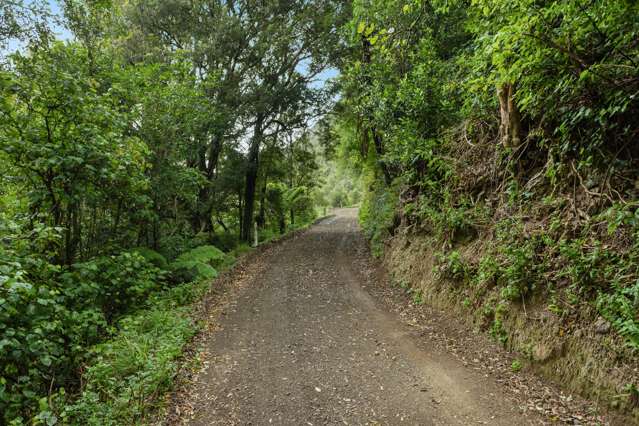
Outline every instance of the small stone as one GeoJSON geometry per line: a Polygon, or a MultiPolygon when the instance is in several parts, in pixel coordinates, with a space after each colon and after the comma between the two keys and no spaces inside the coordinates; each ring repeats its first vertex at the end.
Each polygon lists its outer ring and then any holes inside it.
{"type": "Polygon", "coordinates": [[[595,323],[594,328],[595,326],[595,332],[598,334],[606,334],[610,331],[611,327],[610,323],[608,321],[601,317],[599,317],[595,323]]]}

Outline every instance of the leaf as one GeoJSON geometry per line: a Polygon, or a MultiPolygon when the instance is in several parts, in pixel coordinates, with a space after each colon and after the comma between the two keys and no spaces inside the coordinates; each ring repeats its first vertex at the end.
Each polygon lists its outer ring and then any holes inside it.
{"type": "Polygon", "coordinates": [[[370,24],[366,29],[365,34],[366,37],[370,36],[374,31],[375,30],[375,26],[374,24],[370,24]]]}

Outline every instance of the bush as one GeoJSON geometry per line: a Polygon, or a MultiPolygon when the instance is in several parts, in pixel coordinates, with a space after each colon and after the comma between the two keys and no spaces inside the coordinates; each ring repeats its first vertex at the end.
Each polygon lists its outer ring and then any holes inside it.
{"type": "Polygon", "coordinates": [[[390,236],[393,229],[398,196],[394,191],[380,186],[377,190],[366,194],[359,212],[359,220],[366,236],[370,241],[372,253],[376,257],[383,255],[383,245],[385,240],[390,236]]]}
{"type": "Polygon", "coordinates": [[[184,283],[199,280],[209,280],[218,276],[218,269],[229,266],[234,260],[232,256],[226,254],[214,246],[210,245],[205,245],[193,249],[181,254],[174,262],[169,265],[172,281],[178,283],[184,283]]]}
{"type": "Polygon", "coordinates": [[[122,319],[118,325],[121,330],[114,339],[96,346],[92,350],[92,358],[83,377],[85,385],[78,400],[63,409],[61,415],[65,423],[83,425],[105,425],[138,424],[158,402],[158,397],[170,387],[178,366],[177,360],[181,354],[184,346],[195,333],[196,328],[183,309],[148,310],[140,314],[122,319]]]}
{"type": "Polygon", "coordinates": [[[228,231],[221,233],[216,233],[213,238],[213,243],[219,247],[223,250],[227,252],[233,250],[239,243],[239,239],[237,235],[233,232],[228,231]]]}
{"type": "Polygon", "coordinates": [[[22,257],[0,247],[0,366],[0,409],[6,422],[30,419],[43,410],[42,398],[47,396],[51,386],[73,388],[77,383],[77,368],[84,362],[87,348],[104,338],[116,318],[143,303],[151,293],[162,288],[162,274],[137,253],[131,253],[99,258],[64,269],[50,264],[38,257],[22,257]]]}
{"type": "Polygon", "coordinates": [[[155,267],[142,256],[134,252],[125,252],[119,255],[101,257],[82,263],[73,265],[69,271],[62,274],[60,278],[68,296],[70,296],[70,306],[76,308],[86,304],[88,300],[92,300],[104,313],[109,320],[113,319],[145,301],[152,292],[160,290],[164,279],[164,273],[155,267]]]}
{"type": "Polygon", "coordinates": [[[146,261],[150,263],[156,267],[163,270],[168,270],[168,263],[165,257],[161,254],[149,248],[145,247],[140,247],[132,250],[134,252],[138,254],[143,257],[146,261]]]}
{"type": "Polygon", "coordinates": [[[186,283],[198,280],[209,280],[217,277],[218,273],[216,269],[205,263],[193,260],[188,261],[184,260],[182,261],[177,261],[172,263],[169,268],[171,272],[171,280],[176,283],[186,283]]]}
{"type": "Polygon", "coordinates": [[[176,258],[175,262],[199,262],[210,266],[217,269],[223,265],[227,260],[226,254],[213,245],[204,245],[190,250],[180,255],[176,258]]]}
{"type": "Polygon", "coordinates": [[[468,272],[468,267],[461,255],[458,251],[454,250],[446,255],[437,255],[438,264],[435,269],[438,276],[442,278],[446,278],[458,281],[463,281],[467,278],[468,272]]]}

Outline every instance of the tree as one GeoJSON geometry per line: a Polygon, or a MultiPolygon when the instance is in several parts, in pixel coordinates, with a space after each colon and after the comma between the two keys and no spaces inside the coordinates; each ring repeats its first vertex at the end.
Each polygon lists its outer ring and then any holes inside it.
{"type": "Polygon", "coordinates": [[[100,83],[90,76],[88,67],[81,57],[86,53],[81,46],[55,43],[49,48],[33,49],[27,57],[16,53],[12,58],[15,68],[13,74],[3,73],[1,90],[4,101],[0,106],[3,119],[0,123],[1,148],[11,163],[21,171],[22,186],[28,191],[29,209],[33,221],[41,221],[64,232],[63,242],[57,255],[58,263],[71,264],[82,249],[85,255],[94,244],[103,243],[116,236],[101,235],[101,231],[115,231],[119,227],[123,205],[133,206],[145,203],[138,197],[147,184],[145,176],[147,147],[137,138],[127,135],[130,112],[121,110],[118,97],[109,92],[101,93],[100,83]],[[99,221],[96,214],[87,217],[88,212],[104,208],[109,213],[99,221]]]}
{"type": "Polygon", "coordinates": [[[340,14],[344,13],[335,1],[310,2],[290,0],[266,2],[251,11],[251,18],[259,28],[249,60],[253,64],[248,73],[248,89],[245,93],[247,100],[247,114],[251,128],[248,147],[244,197],[245,201],[241,239],[248,242],[251,237],[257,180],[258,176],[260,149],[265,138],[304,126],[309,116],[318,111],[325,100],[323,93],[310,87],[315,77],[334,62],[338,41],[336,29],[340,22],[340,14]]]}
{"type": "Polygon", "coordinates": [[[8,48],[11,41],[26,42],[39,39],[46,40],[51,36],[49,27],[47,23],[47,18],[50,18],[48,9],[44,0],[33,0],[29,1],[19,0],[7,0],[0,3],[0,60],[3,56],[3,52],[8,48]]]}

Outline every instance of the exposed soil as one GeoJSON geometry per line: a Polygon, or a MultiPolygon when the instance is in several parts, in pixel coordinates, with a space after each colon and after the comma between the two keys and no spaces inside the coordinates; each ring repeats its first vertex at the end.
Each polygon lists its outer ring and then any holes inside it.
{"type": "Polygon", "coordinates": [[[575,424],[606,423],[606,418],[595,416],[587,402],[561,393],[554,387],[524,373],[508,373],[512,357],[484,337],[463,329],[457,321],[443,313],[412,306],[401,288],[387,286],[383,272],[371,261],[358,228],[355,209],[341,209],[309,230],[263,251],[237,272],[226,297],[207,310],[208,329],[199,338],[201,370],[175,393],[164,423],[202,425],[218,424],[233,425],[291,424],[296,425],[360,424],[466,425],[471,424],[511,425],[540,424],[561,421],[575,424]]]}

